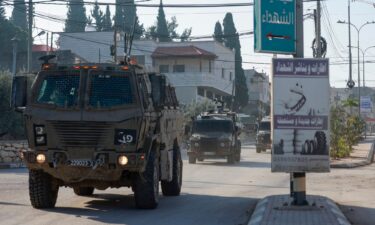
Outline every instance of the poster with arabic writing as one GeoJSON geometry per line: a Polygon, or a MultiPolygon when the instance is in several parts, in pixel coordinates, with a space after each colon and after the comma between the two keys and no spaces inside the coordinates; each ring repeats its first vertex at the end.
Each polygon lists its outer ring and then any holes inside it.
{"type": "Polygon", "coordinates": [[[272,150],[272,172],[329,172],[329,143],[330,139],[329,132],[330,95],[329,74],[329,63],[328,59],[273,59],[272,106],[273,137],[272,150]]]}

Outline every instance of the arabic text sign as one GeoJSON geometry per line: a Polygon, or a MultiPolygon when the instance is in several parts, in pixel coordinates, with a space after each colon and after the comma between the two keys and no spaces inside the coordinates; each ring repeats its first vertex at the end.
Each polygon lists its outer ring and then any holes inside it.
{"type": "Polygon", "coordinates": [[[296,0],[254,0],[254,45],[256,53],[257,52],[288,54],[294,54],[296,51],[296,19],[295,15],[296,9],[296,0]]]}
{"type": "Polygon", "coordinates": [[[272,172],[329,172],[329,115],[330,109],[329,102],[330,96],[329,73],[329,63],[327,59],[273,59],[272,112],[273,129],[272,136],[273,143],[272,150],[272,172]]]}

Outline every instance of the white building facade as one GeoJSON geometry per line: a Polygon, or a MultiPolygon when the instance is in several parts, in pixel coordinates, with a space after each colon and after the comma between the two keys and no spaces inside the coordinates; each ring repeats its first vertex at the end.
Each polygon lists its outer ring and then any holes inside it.
{"type": "MultiPolygon", "coordinates": [[[[176,87],[176,94],[181,104],[188,104],[192,102],[199,102],[206,98],[210,99],[221,98],[232,95],[234,81],[235,77],[234,73],[235,59],[234,51],[227,48],[220,43],[213,41],[175,42],[158,42],[151,40],[135,40],[133,43],[131,56],[137,59],[138,63],[147,67],[153,67],[156,71],[167,75],[172,85],[176,87]]],[[[70,50],[88,62],[97,63],[114,62],[113,58],[110,54],[110,46],[114,44],[114,36],[113,32],[84,32],[80,33],[60,33],[59,46],[59,50],[70,50]]],[[[118,37],[117,46],[117,55],[119,59],[124,56],[123,51],[124,41],[118,37]]]]}

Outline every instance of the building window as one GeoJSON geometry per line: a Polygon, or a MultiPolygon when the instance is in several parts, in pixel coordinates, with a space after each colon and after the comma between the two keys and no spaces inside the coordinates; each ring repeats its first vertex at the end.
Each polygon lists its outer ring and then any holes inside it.
{"type": "Polygon", "coordinates": [[[211,91],[207,91],[206,93],[206,97],[210,99],[213,99],[213,93],[211,91]]]}
{"type": "Polygon", "coordinates": [[[209,61],[209,72],[210,74],[212,70],[212,66],[211,63],[212,63],[210,59],[209,61]]]}
{"type": "Polygon", "coordinates": [[[160,73],[168,73],[169,71],[169,65],[159,65],[159,69],[160,73]]]}
{"type": "Polygon", "coordinates": [[[232,81],[232,72],[230,72],[229,76],[229,80],[232,81]]]}
{"type": "Polygon", "coordinates": [[[173,68],[173,72],[182,73],[180,72],[185,72],[185,65],[174,65],[173,68]]]}
{"type": "Polygon", "coordinates": [[[225,70],[226,69],[222,68],[222,78],[225,79],[225,70]]]}
{"type": "Polygon", "coordinates": [[[199,96],[205,97],[204,96],[204,89],[200,87],[199,86],[197,91],[199,96]]]}

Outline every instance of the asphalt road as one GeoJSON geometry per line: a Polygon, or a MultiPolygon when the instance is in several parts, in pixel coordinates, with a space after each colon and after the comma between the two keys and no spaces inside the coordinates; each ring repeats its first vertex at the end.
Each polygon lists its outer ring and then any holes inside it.
{"type": "MultiPolygon", "coordinates": [[[[108,189],[104,191],[95,191],[94,197],[79,197],[74,195],[73,190],[66,188],[60,188],[56,208],[48,210],[36,210],[31,207],[28,194],[28,175],[26,169],[20,169],[0,170],[0,224],[10,225],[15,224],[39,225],[56,224],[116,224],[139,225],[237,225],[246,224],[257,201],[268,195],[289,193],[289,174],[270,172],[270,152],[256,154],[254,146],[245,146],[242,150],[242,156],[240,164],[227,165],[225,160],[211,160],[191,165],[187,163],[185,151],[184,155],[184,168],[182,196],[174,197],[161,197],[158,208],[154,210],[139,210],[135,208],[131,190],[127,188],[115,189],[108,189]]],[[[307,174],[307,193],[329,197],[341,205],[343,212],[354,225],[375,225],[375,164],[371,165],[354,169],[334,169],[328,174],[307,174]]]]}
{"type": "Polygon", "coordinates": [[[246,224],[257,201],[270,193],[288,193],[288,176],[284,174],[270,174],[270,154],[256,154],[254,146],[243,147],[241,163],[233,165],[227,165],[225,160],[209,160],[202,163],[188,164],[185,151],[184,160],[183,187],[181,196],[175,197],[161,197],[158,208],[154,210],[139,210],[134,207],[133,194],[129,188],[109,189],[102,191],[96,190],[93,197],[83,197],[75,196],[72,189],[66,188],[60,188],[56,208],[48,210],[38,210],[31,207],[28,194],[28,174],[26,169],[20,169],[0,170],[0,224],[26,224],[30,225],[37,224],[95,224],[164,225],[168,224],[175,225],[201,225],[219,224],[228,225],[246,224]]]}

